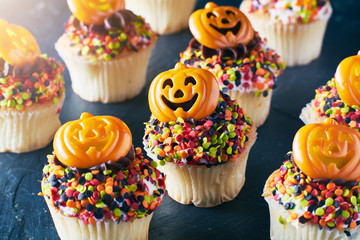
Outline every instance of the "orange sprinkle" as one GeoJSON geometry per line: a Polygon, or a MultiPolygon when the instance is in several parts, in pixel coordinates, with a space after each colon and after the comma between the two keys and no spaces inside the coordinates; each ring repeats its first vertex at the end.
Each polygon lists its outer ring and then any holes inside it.
{"type": "Polygon", "coordinates": [[[125,193],[126,192],[130,193],[129,192],[126,188],[123,188],[121,191],[121,195],[122,197],[125,193]]]}
{"type": "Polygon", "coordinates": [[[111,186],[107,186],[105,189],[105,193],[110,194],[113,192],[113,187],[111,186]]]}
{"type": "Polygon", "coordinates": [[[286,188],[284,186],[280,186],[279,192],[282,194],[284,194],[286,192],[286,188]]]}
{"type": "Polygon", "coordinates": [[[78,201],[75,202],[75,206],[77,209],[81,209],[81,203],[78,201]]]}
{"type": "Polygon", "coordinates": [[[336,196],[342,196],[343,192],[343,190],[339,188],[340,189],[336,189],[334,193],[335,193],[336,196]]]}
{"type": "Polygon", "coordinates": [[[93,170],[90,172],[94,175],[96,175],[101,171],[97,170],[93,170]]]}
{"type": "Polygon", "coordinates": [[[150,208],[151,210],[155,210],[157,203],[154,201],[150,203],[150,208]]]}
{"type": "Polygon", "coordinates": [[[181,151],[181,147],[178,145],[177,144],[174,148],[175,151],[181,151]]]}
{"type": "Polygon", "coordinates": [[[350,224],[350,228],[353,229],[355,229],[357,226],[356,222],[354,221],[353,220],[350,224]]]}
{"type": "Polygon", "coordinates": [[[313,215],[309,212],[307,211],[303,214],[306,219],[308,219],[312,218],[313,215]]]}
{"type": "Polygon", "coordinates": [[[168,145],[164,147],[164,151],[166,152],[170,152],[172,149],[170,148],[172,147],[168,145]]]}
{"type": "Polygon", "coordinates": [[[95,221],[94,217],[89,217],[88,220],[89,223],[92,224],[96,223],[96,219],[95,221]]]}
{"type": "Polygon", "coordinates": [[[322,218],[319,220],[319,224],[323,227],[327,226],[326,225],[325,219],[323,218],[322,218]]]}
{"type": "MultiPolygon", "coordinates": [[[[166,153],[165,152],[163,149],[161,149],[158,151],[158,155],[161,157],[165,157],[166,153]]],[[[170,147],[170,146],[169,145],[169,147],[170,147]]]]}
{"type": "Polygon", "coordinates": [[[226,162],[228,160],[228,156],[226,154],[222,154],[224,155],[221,155],[221,160],[222,162],[226,162]]]}
{"type": "Polygon", "coordinates": [[[75,188],[78,186],[78,182],[76,181],[75,181],[71,183],[71,185],[74,189],[75,188]]]}
{"type": "Polygon", "coordinates": [[[309,185],[306,185],[304,190],[308,193],[311,193],[312,189],[313,188],[309,185]]]}
{"type": "Polygon", "coordinates": [[[298,215],[298,214],[294,212],[295,213],[291,213],[290,218],[294,220],[297,219],[298,215]]]}
{"type": "Polygon", "coordinates": [[[147,201],[145,200],[143,200],[142,203],[143,206],[147,209],[149,205],[147,201]]]}
{"type": "Polygon", "coordinates": [[[184,159],[189,155],[185,152],[187,151],[182,151],[181,153],[181,157],[184,159]]]}
{"type": "Polygon", "coordinates": [[[326,188],[329,190],[335,189],[336,186],[335,183],[331,182],[327,184],[326,188]]]}
{"type": "Polygon", "coordinates": [[[90,202],[87,200],[81,200],[81,205],[82,207],[86,207],[86,205],[90,202]]]}
{"type": "Polygon", "coordinates": [[[70,201],[69,199],[66,203],[67,206],[71,208],[75,207],[75,202],[74,201],[70,199],[70,201]]]}
{"type": "Polygon", "coordinates": [[[340,224],[336,226],[336,229],[340,230],[343,229],[344,225],[342,224],[340,224]]]}
{"type": "Polygon", "coordinates": [[[97,187],[97,190],[100,192],[104,190],[105,190],[104,186],[101,184],[100,183],[97,187]]]}

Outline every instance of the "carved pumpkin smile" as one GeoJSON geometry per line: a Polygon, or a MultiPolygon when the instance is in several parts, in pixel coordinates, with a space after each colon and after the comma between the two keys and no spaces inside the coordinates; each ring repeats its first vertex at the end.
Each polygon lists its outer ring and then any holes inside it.
{"type": "Polygon", "coordinates": [[[186,112],[190,110],[191,108],[195,103],[198,98],[198,94],[195,94],[192,98],[191,100],[181,103],[176,103],[169,101],[163,94],[162,98],[163,102],[171,109],[174,111],[175,111],[179,108],[181,108],[186,112]]]}
{"type": "Polygon", "coordinates": [[[157,119],[164,122],[176,121],[178,117],[185,119],[193,118],[195,121],[210,116],[216,108],[219,100],[220,93],[217,81],[212,73],[206,70],[197,68],[188,68],[179,62],[175,67],[176,68],[159,74],[151,83],[148,96],[150,110],[157,119]]]}
{"type": "Polygon", "coordinates": [[[212,24],[210,24],[210,26],[220,33],[224,35],[225,35],[229,32],[230,32],[234,35],[235,35],[239,32],[241,25],[241,24],[239,21],[234,27],[228,28],[219,28],[212,24]]]}

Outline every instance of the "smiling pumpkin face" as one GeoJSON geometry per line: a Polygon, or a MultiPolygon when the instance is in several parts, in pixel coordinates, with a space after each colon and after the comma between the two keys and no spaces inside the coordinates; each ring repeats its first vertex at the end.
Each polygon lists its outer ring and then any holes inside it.
{"type": "Polygon", "coordinates": [[[99,25],[103,25],[104,19],[112,14],[117,11],[125,8],[124,0],[67,0],[68,5],[70,10],[74,16],[82,22],[89,25],[92,24],[99,25]]]}
{"type": "Polygon", "coordinates": [[[207,47],[215,49],[220,48],[237,47],[240,43],[245,45],[248,43],[254,38],[254,31],[249,20],[238,8],[230,6],[218,6],[214,3],[210,2],[206,4],[204,9],[198,10],[191,15],[189,21],[189,27],[195,39],[199,42],[207,47]]]}
{"type": "Polygon", "coordinates": [[[355,130],[343,125],[337,125],[325,123],[323,124],[309,124],[301,128],[296,134],[293,143],[293,154],[294,160],[297,165],[304,173],[313,178],[320,178],[337,179],[341,178],[347,181],[357,180],[360,176],[360,133],[355,130]]]}
{"type": "Polygon", "coordinates": [[[195,68],[188,68],[184,65],[179,63],[175,67],[175,69],[164,72],[157,76],[150,85],[148,98],[150,109],[154,116],[159,120],[165,122],[176,121],[179,116],[184,119],[193,118],[195,121],[210,116],[217,106],[220,94],[217,82],[214,76],[207,70],[195,68]]]}
{"type": "Polygon", "coordinates": [[[360,105],[360,55],[356,55],[347,58],[340,62],[335,75],[335,79],[338,92],[341,99],[348,105],[360,105]]]}
{"type": "Polygon", "coordinates": [[[40,49],[37,42],[33,36],[29,31],[22,27],[18,25],[8,23],[5,19],[0,19],[0,57],[10,64],[19,66],[23,67],[28,61],[32,65],[35,61],[40,55],[40,49]]]}
{"type": "Polygon", "coordinates": [[[66,123],[59,128],[55,135],[53,144],[55,154],[59,161],[69,167],[88,168],[110,161],[115,162],[119,160],[128,153],[132,145],[132,137],[129,129],[124,122],[117,118],[110,116],[93,116],[88,113],[83,113],[79,120],[71,121],[66,123]]]}

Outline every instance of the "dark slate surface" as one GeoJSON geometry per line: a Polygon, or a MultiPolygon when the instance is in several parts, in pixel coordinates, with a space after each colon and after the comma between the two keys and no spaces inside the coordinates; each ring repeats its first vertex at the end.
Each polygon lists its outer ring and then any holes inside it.
{"type": "MultiPolygon", "coordinates": [[[[360,2],[356,0],[332,0],[334,11],[328,26],[320,58],[305,66],[288,68],[279,79],[278,88],[274,91],[270,115],[265,123],[258,131],[258,138],[250,153],[246,174],[245,186],[235,200],[210,209],[204,209],[179,204],[166,196],[162,204],[151,221],[149,239],[261,239],[269,239],[269,217],[267,204],[261,196],[264,183],[267,178],[282,162],[286,153],[290,150],[294,134],[303,124],[298,118],[301,108],[314,97],[314,89],[332,77],[339,62],[345,57],[356,54],[360,47],[360,2]]],[[[46,155],[52,152],[52,144],[38,151],[22,154],[4,153],[0,155],[0,239],[58,239],[50,214],[43,199],[37,195],[40,190],[41,171],[46,159],[46,155]]],[[[131,129],[135,146],[140,146],[144,128],[143,123],[151,115],[147,103],[147,91],[151,80],[159,73],[173,67],[178,60],[178,53],[185,49],[191,37],[191,33],[187,30],[176,34],[160,37],[154,50],[148,67],[147,84],[139,96],[122,103],[113,104],[89,103],[81,99],[72,92],[68,71],[64,76],[67,89],[65,102],[60,117],[63,123],[78,118],[81,113],[86,111],[95,115],[104,114],[112,115],[123,119],[131,129]]],[[[11,22],[23,25],[33,33],[38,41],[42,51],[59,58],[54,48],[54,43],[63,31],[64,23],[70,14],[65,1],[55,0],[5,0],[0,9],[0,16],[11,22]]],[[[240,1],[219,0],[217,2],[238,6],[240,1]]],[[[198,2],[197,7],[203,7],[206,1],[202,0],[198,2]]]]}

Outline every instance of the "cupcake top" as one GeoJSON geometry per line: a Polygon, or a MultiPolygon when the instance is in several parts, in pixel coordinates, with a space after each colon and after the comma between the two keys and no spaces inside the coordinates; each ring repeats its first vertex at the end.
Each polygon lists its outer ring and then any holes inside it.
{"type": "Polygon", "coordinates": [[[225,163],[228,161],[235,161],[240,154],[244,151],[246,144],[249,139],[249,133],[253,127],[250,119],[245,114],[238,104],[227,95],[219,91],[215,77],[209,72],[203,69],[187,68],[181,64],[177,64],[174,70],[169,70],[158,75],[153,81],[149,90],[149,101],[150,109],[153,114],[150,119],[150,121],[145,123],[144,147],[149,153],[154,154],[162,166],[166,162],[175,162],[180,165],[184,164],[195,165],[205,164],[209,167],[215,165],[225,163]]]}
{"type": "Polygon", "coordinates": [[[65,28],[65,32],[70,40],[71,46],[77,50],[77,54],[93,62],[101,60],[109,61],[117,56],[131,52],[136,52],[146,47],[157,39],[156,33],[152,32],[150,27],[141,16],[138,16],[129,10],[124,9],[125,5],[123,0],[112,0],[104,2],[98,1],[76,0],[68,0],[68,4],[70,9],[73,14],[69,19],[65,28]]]}
{"type": "Polygon", "coordinates": [[[332,11],[329,0],[266,0],[251,0],[251,5],[250,12],[258,11],[264,14],[268,14],[270,17],[272,22],[280,22],[284,24],[305,23],[328,18],[332,11]]]}
{"type": "Polygon", "coordinates": [[[346,124],[352,128],[359,130],[360,128],[359,121],[360,123],[360,94],[359,90],[360,71],[358,70],[360,66],[360,55],[356,55],[344,59],[339,65],[336,72],[335,77],[328,81],[325,85],[315,90],[316,94],[313,101],[313,105],[320,117],[326,117],[331,118],[342,124],[346,124]]]}
{"type": "Polygon", "coordinates": [[[14,109],[23,111],[35,103],[43,103],[52,102],[57,103],[59,98],[65,90],[63,78],[62,74],[64,70],[64,66],[53,58],[48,58],[46,54],[41,55],[39,46],[32,34],[24,28],[18,25],[8,23],[5,19],[0,19],[0,32],[1,36],[0,43],[0,107],[14,109]]]}
{"type": "Polygon", "coordinates": [[[276,86],[276,77],[281,74],[285,68],[285,64],[274,50],[267,47],[267,41],[261,39],[258,33],[254,31],[247,17],[237,8],[229,6],[219,6],[210,2],[204,8],[197,11],[192,14],[189,21],[189,26],[194,38],[190,42],[186,50],[180,54],[180,62],[192,67],[200,67],[208,70],[213,73],[216,77],[221,90],[226,93],[230,90],[236,90],[242,92],[254,92],[259,95],[263,93],[266,97],[268,91],[276,86]]]}
{"type": "Polygon", "coordinates": [[[360,198],[358,189],[360,186],[360,134],[356,131],[346,126],[338,125],[331,123],[324,123],[322,124],[309,124],[303,127],[296,133],[293,144],[293,152],[288,153],[284,162],[280,169],[275,171],[268,180],[264,190],[264,196],[269,197],[272,195],[273,199],[283,206],[288,211],[289,217],[279,215],[279,223],[289,222],[296,226],[303,224],[317,224],[321,228],[343,230],[350,237],[352,228],[353,229],[360,223],[359,212],[359,206],[360,198]]]}
{"type": "Polygon", "coordinates": [[[48,156],[48,161],[43,170],[42,194],[46,197],[48,203],[66,216],[82,219],[86,224],[109,220],[130,222],[138,218],[144,217],[152,213],[161,204],[165,191],[165,176],[156,169],[158,163],[143,158],[140,147],[135,149],[131,144],[132,139],[130,131],[126,125],[120,119],[110,116],[93,116],[88,113],[83,113],[79,120],[69,122],[63,125],[57,132],[54,139],[54,153],[48,156]]]}

